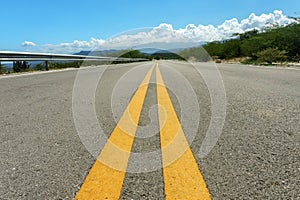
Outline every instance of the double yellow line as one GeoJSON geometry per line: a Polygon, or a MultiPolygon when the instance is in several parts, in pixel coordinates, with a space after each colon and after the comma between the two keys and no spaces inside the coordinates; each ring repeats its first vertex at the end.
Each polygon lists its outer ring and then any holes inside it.
{"type": "Polygon", "coordinates": [[[192,152],[189,146],[183,131],[164,83],[158,64],[154,64],[149,71],[137,90],[119,121],[90,171],[83,184],[75,197],[75,200],[110,199],[119,199],[131,150],[134,140],[136,130],[147,91],[152,71],[156,68],[157,97],[158,103],[158,113],[160,129],[160,135],[162,154],[164,185],[166,199],[201,199],[205,200],[210,198],[208,190],[199,169],[192,152]]]}

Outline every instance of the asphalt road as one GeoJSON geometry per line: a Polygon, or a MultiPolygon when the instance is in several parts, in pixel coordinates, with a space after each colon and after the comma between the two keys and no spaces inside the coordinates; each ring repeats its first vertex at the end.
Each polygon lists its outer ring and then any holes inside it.
{"type": "MultiPolygon", "coordinates": [[[[189,63],[170,61],[160,61],[158,64],[171,100],[184,132],[212,199],[300,199],[300,145],[300,70],[292,69],[218,64],[216,72],[211,63],[189,63]],[[226,102],[226,116],[221,134],[213,137],[217,142],[207,156],[200,156],[201,148],[210,129],[211,118],[215,115],[222,119],[222,107],[217,106],[226,102]],[[217,72],[221,75],[223,82],[217,79],[217,72]],[[208,87],[210,83],[215,90],[208,87]],[[226,94],[225,100],[222,93],[226,94]]],[[[83,84],[76,92],[86,106],[91,104],[103,133],[109,138],[136,90],[153,64],[149,62],[85,68],[81,70],[72,70],[11,77],[0,77],[0,179],[0,199],[73,199],[80,189],[95,162],[95,158],[101,151],[107,140],[92,139],[90,142],[77,128],[84,127],[97,137],[98,129],[89,125],[91,112],[83,107],[82,120],[78,122],[74,116],[74,85],[83,84]],[[92,85],[96,79],[94,102],[85,99],[89,97],[88,90],[92,85]],[[82,77],[76,77],[80,72],[82,77]]],[[[162,159],[157,102],[156,76],[154,72],[150,78],[148,88],[140,115],[139,125],[137,129],[119,198],[124,199],[162,199],[166,198],[162,159]],[[139,157],[139,155],[149,155],[149,157],[139,157]]],[[[213,132],[218,132],[218,127],[214,127],[213,132]]],[[[178,185],[178,192],[182,189],[178,185]]]]}

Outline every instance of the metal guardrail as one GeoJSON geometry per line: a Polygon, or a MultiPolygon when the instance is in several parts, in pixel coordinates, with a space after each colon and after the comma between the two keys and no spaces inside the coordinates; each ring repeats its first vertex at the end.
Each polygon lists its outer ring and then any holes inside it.
{"type": "Polygon", "coordinates": [[[134,61],[147,61],[147,59],[141,58],[131,58],[111,57],[92,56],[82,55],[61,54],[40,53],[26,52],[25,52],[3,51],[0,51],[0,61],[6,62],[23,61],[45,61],[45,66],[46,70],[49,70],[48,63],[50,61],[80,61],[84,60],[89,61],[129,61],[129,62],[134,61]]]}

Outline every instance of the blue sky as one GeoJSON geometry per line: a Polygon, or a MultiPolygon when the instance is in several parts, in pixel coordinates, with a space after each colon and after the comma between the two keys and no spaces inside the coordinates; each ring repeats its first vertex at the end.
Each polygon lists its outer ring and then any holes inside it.
{"type": "Polygon", "coordinates": [[[31,41],[37,44],[56,44],[75,41],[73,40],[88,41],[92,38],[105,39],[121,32],[131,29],[145,27],[153,27],[158,26],[163,23],[170,24],[175,29],[184,28],[187,24],[203,25],[207,25],[211,24],[215,26],[221,25],[225,20],[235,18],[239,20],[245,19],[252,13],[258,15],[271,13],[275,10],[281,10],[285,16],[299,16],[300,8],[300,0],[212,0],[202,1],[198,0],[190,1],[166,0],[154,0],[150,1],[142,0],[111,0],[107,1],[97,0],[80,0],[76,1],[62,0],[40,1],[42,0],[22,0],[16,1],[12,0],[10,1],[2,1],[0,15],[2,28],[0,42],[0,50],[24,50],[21,44],[25,41],[31,41]]]}

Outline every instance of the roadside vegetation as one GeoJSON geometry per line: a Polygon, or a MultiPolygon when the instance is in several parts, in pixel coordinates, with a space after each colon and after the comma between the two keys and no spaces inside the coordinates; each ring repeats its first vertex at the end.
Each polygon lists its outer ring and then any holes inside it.
{"type": "MultiPolygon", "coordinates": [[[[72,62],[49,62],[48,64],[49,70],[61,69],[70,68],[79,68],[83,61],[76,61],[72,62]]],[[[41,71],[45,70],[45,63],[41,63],[36,65],[33,67],[33,70],[37,70],[41,71]]]]}
{"type": "Polygon", "coordinates": [[[233,39],[224,41],[211,42],[206,44],[202,47],[188,49],[181,52],[180,54],[186,57],[187,55],[194,56],[196,51],[200,53],[198,54],[203,54],[203,48],[207,51],[210,56],[215,60],[239,60],[246,64],[261,64],[272,65],[273,63],[296,62],[300,62],[300,24],[295,23],[284,27],[275,26],[271,28],[266,29],[261,32],[257,30],[253,30],[242,34],[234,34],[233,39]]]}
{"type": "Polygon", "coordinates": [[[0,76],[2,74],[6,75],[4,74],[9,74],[12,72],[9,70],[7,70],[5,66],[3,66],[0,62],[0,76]]]}
{"type": "Polygon", "coordinates": [[[30,66],[27,61],[15,61],[17,62],[13,62],[13,69],[12,67],[13,72],[24,72],[29,71],[29,68],[30,66]]]}
{"type": "Polygon", "coordinates": [[[129,51],[125,53],[120,56],[122,58],[144,58],[150,60],[154,59],[159,60],[161,60],[166,59],[164,60],[171,59],[177,59],[182,60],[183,58],[177,54],[169,51],[163,50],[159,50],[153,53],[143,53],[138,50],[129,50],[129,51]]]}
{"type": "MultiPolygon", "coordinates": [[[[17,62],[13,62],[12,67],[4,67],[0,62],[0,74],[6,74],[23,72],[40,71],[45,71],[46,69],[45,63],[43,62],[36,64],[29,63],[26,61],[15,61],[17,62]]],[[[74,62],[49,62],[48,64],[48,68],[51,70],[69,68],[79,68],[83,61],[78,61],[74,62]]]]}
{"type": "Polygon", "coordinates": [[[5,67],[4,69],[2,65],[0,61],[0,74],[6,73],[5,67]]]}

